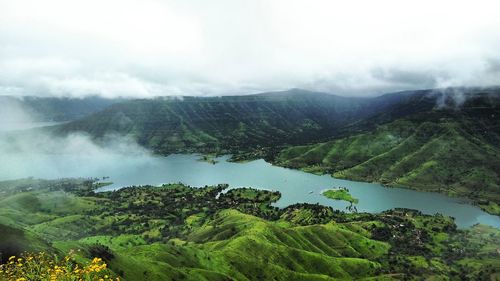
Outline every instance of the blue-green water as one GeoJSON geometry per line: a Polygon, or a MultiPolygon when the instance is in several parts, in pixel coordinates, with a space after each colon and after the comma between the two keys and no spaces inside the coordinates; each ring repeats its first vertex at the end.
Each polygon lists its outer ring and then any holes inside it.
{"type": "Polygon", "coordinates": [[[321,191],[329,188],[343,186],[348,188],[353,196],[358,199],[357,210],[361,212],[378,212],[399,207],[416,209],[428,214],[439,213],[455,217],[458,227],[467,227],[477,223],[486,224],[500,228],[500,217],[491,215],[468,203],[466,199],[451,198],[441,194],[416,191],[398,188],[387,188],[377,184],[336,179],[326,175],[321,176],[274,166],[262,160],[258,160],[245,163],[233,163],[225,161],[227,156],[219,158],[219,162],[215,165],[205,162],[198,161],[199,155],[171,155],[167,157],[156,157],[141,155],[131,157],[95,159],[95,156],[57,154],[59,155],[40,155],[27,159],[19,160],[24,169],[18,169],[14,160],[12,171],[7,166],[0,173],[0,179],[15,178],[30,176],[45,178],[76,177],[98,177],[109,176],[114,185],[104,187],[105,190],[116,189],[124,186],[149,184],[158,185],[165,183],[180,182],[193,186],[200,186],[227,183],[231,188],[240,187],[250,187],[280,191],[283,197],[275,204],[281,208],[297,202],[318,203],[330,206],[343,211],[350,204],[343,201],[331,200],[321,195],[321,191]],[[25,166],[29,161],[29,167],[25,166]]]}

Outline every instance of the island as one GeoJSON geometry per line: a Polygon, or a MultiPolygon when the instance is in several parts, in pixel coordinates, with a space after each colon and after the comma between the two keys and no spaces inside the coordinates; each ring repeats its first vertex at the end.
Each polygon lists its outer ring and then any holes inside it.
{"type": "Polygon", "coordinates": [[[326,190],[322,192],[322,195],[328,198],[336,200],[343,200],[352,203],[356,204],[360,201],[356,198],[355,198],[350,194],[348,189],[344,187],[340,187],[338,188],[337,188],[326,190]]]}

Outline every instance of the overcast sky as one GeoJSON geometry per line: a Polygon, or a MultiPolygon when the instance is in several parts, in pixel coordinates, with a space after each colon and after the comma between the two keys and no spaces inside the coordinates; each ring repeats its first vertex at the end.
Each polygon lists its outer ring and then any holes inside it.
{"type": "Polygon", "coordinates": [[[453,86],[483,86],[500,85],[500,1],[469,0],[423,1],[379,0],[375,1],[255,0],[181,0],[175,1],[133,0],[0,0],[0,95],[79,96],[97,94],[105,96],[212,95],[238,94],[298,87],[346,95],[369,95],[398,90],[453,86]]]}

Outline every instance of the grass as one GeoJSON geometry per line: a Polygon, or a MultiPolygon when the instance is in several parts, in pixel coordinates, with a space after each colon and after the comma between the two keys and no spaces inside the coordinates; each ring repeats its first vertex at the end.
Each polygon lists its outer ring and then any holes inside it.
{"type": "Polygon", "coordinates": [[[491,214],[497,215],[500,216],[500,204],[496,203],[492,201],[488,201],[487,203],[479,204],[480,207],[485,211],[491,214]]]}
{"type": "Polygon", "coordinates": [[[323,191],[322,194],[323,195],[328,198],[336,200],[341,200],[356,204],[360,201],[359,200],[355,198],[350,194],[348,190],[342,189],[328,189],[330,190],[323,191]]]}
{"type": "Polygon", "coordinates": [[[131,187],[112,192],[94,194],[90,192],[91,187],[76,180],[72,185],[67,183],[56,188],[58,182],[47,182],[35,190],[14,191],[3,197],[0,212],[10,224],[0,224],[0,254],[17,254],[23,251],[43,251],[63,255],[75,249],[75,260],[84,264],[93,258],[99,248],[112,272],[125,280],[365,280],[391,280],[402,276],[436,278],[460,272],[461,267],[466,268],[468,277],[496,276],[498,260],[495,256],[500,237],[499,231],[490,227],[478,226],[466,231],[457,231],[451,218],[437,215],[429,216],[403,209],[376,214],[345,214],[321,205],[297,204],[280,210],[272,207],[271,203],[279,199],[279,193],[248,188],[233,189],[216,199],[215,195],[228,186],[196,188],[175,184],[158,187],[131,187]],[[459,249],[467,249],[465,257],[459,249]],[[55,199],[62,201],[54,207],[55,199]],[[39,204],[30,206],[29,202],[39,204]]]}
{"type": "Polygon", "coordinates": [[[428,118],[424,121],[411,119],[400,119],[387,124],[378,126],[375,130],[327,142],[305,146],[290,147],[282,151],[275,160],[276,164],[315,173],[329,173],[338,178],[381,183],[385,185],[411,188],[419,190],[445,193],[449,195],[467,197],[473,200],[486,211],[495,214],[499,214],[500,186],[500,178],[497,171],[500,170],[500,148],[484,136],[474,133],[479,129],[469,124],[468,119],[457,121],[456,119],[446,118],[437,112],[433,119],[428,118]]]}

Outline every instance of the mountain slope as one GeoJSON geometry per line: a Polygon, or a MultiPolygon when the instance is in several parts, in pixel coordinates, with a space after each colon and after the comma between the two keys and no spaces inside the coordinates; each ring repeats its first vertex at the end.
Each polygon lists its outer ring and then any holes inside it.
{"type": "Polygon", "coordinates": [[[125,280],[399,280],[442,280],[451,275],[451,280],[492,280],[499,275],[497,246],[500,238],[499,230],[478,225],[470,230],[458,230],[450,217],[423,215],[416,211],[401,209],[375,214],[346,214],[321,205],[298,204],[282,209],[272,207],[271,203],[279,198],[279,194],[268,191],[247,188],[231,190],[219,196],[225,185],[195,188],[177,184],[125,188],[110,192],[93,192],[99,185],[93,181],[68,179],[50,181],[27,179],[19,181],[0,182],[2,201],[0,205],[0,235],[12,244],[31,246],[12,249],[0,244],[0,253],[18,254],[24,250],[40,250],[64,255],[72,251],[78,262],[90,260],[97,256],[102,257],[112,271],[125,280]],[[28,232],[36,234],[36,239],[26,240],[28,232]],[[258,210],[269,210],[272,215],[258,210]]]}
{"type": "Polygon", "coordinates": [[[200,98],[188,97],[181,99],[167,98],[148,100],[138,100],[117,104],[97,114],[62,126],[58,132],[84,131],[98,138],[110,133],[134,136],[140,143],[160,153],[169,153],[183,151],[226,151],[248,150],[260,147],[269,147],[286,144],[301,143],[323,139],[334,135],[339,128],[369,115],[371,110],[365,110],[368,100],[347,98],[320,93],[313,93],[300,90],[294,90],[287,92],[244,96],[200,98]]]}
{"type": "Polygon", "coordinates": [[[108,134],[130,135],[142,145],[162,154],[185,152],[218,153],[232,153],[234,160],[254,158],[264,158],[279,165],[315,172],[327,172],[343,178],[380,182],[390,185],[398,185],[471,197],[493,213],[499,212],[500,183],[499,178],[500,122],[500,88],[452,88],[402,92],[371,98],[350,98],[295,89],[288,91],[245,96],[199,98],[187,97],[182,99],[164,98],[149,100],[135,100],[116,104],[96,114],[53,128],[59,134],[83,131],[98,139],[108,134]]]}
{"type": "Polygon", "coordinates": [[[113,105],[100,112],[57,128],[57,133],[68,133],[78,131],[86,132],[97,139],[107,134],[129,135],[137,139],[139,143],[152,149],[159,153],[188,152],[231,152],[250,151],[260,148],[274,148],[278,146],[311,143],[373,130],[377,125],[383,124],[418,113],[431,111],[436,108],[453,108],[460,106],[461,100],[473,96],[480,96],[486,101],[492,94],[497,100],[500,92],[497,88],[489,89],[460,89],[426,90],[395,93],[373,98],[360,98],[344,97],[296,89],[288,91],[243,96],[165,98],[127,101],[113,105]]]}
{"type": "Polygon", "coordinates": [[[383,125],[379,125],[373,130],[328,142],[313,145],[293,147],[283,150],[274,162],[283,166],[303,169],[307,171],[332,173],[335,177],[367,181],[373,181],[395,186],[404,186],[427,191],[435,191],[472,198],[481,204],[486,205],[491,201],[495,204],[500,203],[500,148],[499,143],[500,129],[498,125],[500,110],[497,103],[491,104],[487,107],[477,107],[477,101],[472,100],[458,109],[438,109],[409,116],[383,125]]]}

